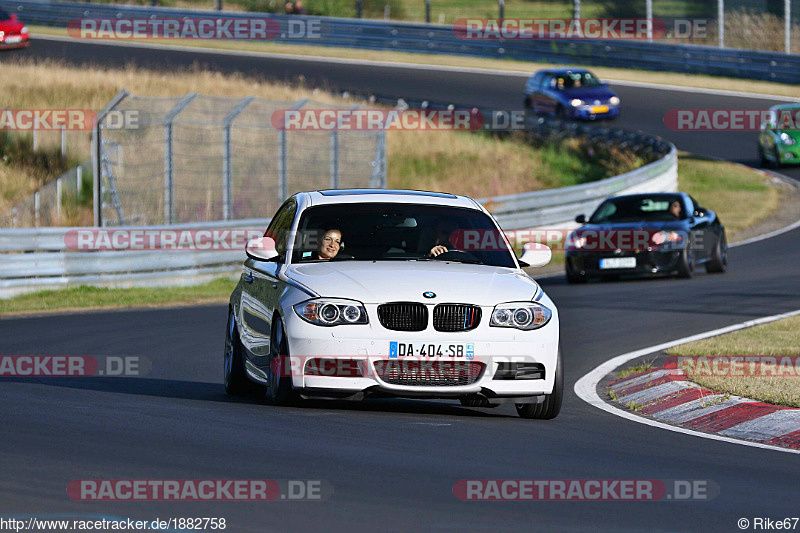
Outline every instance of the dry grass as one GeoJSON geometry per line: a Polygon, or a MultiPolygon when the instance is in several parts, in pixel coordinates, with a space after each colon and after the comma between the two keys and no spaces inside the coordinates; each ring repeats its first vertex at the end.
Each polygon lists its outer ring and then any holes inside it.
{"type": "MultiPolygon", "coordinates": [[[[554,66],[553,64],[508,60],[491,59],[463,56],[438,55],[414,53],[286,44],[269,42],[265,43],[227,41],[189,40],[183,41],[171,40],[160,43],[169,45],[295,55],[367,60],[469,68],[474,68],[531,73],[537,70],[554,66]]],[[[798,98],[797,86],[771,82],[711,76],[649,71],[606,67],[592,67],[592,71],[603,79],[713,89],[769,94],[798,98]]],[[[66,29],[35,26],[30,26],[32,34],[66,36],[66,29]]],[[[157,45],[160,41],[147,41],[157,45]]]]}
{"type": "MultiPolygon", "coordinates": [[[[783,18],[773,14],[765,13],[756,13],[745,10],[739,10],[726,13],[725,20],[725,47],[781,52],[785,52],[784,31],[784,22],[783,18]]],[[[800,53],[800,25],[794,24],[791,29],[791,53],[795,54],[800,53]]],[[[714,46],[718,44],[718,24],[709,25],[708,37],[702,41],[695,41],[696,44],[705,44],[714,46]]]]}
{"type": "MultiPolygon", "coordinates": [[[[667,354],[676,356],[753,355],[779,356],[784,355],[800,356],[800,315],[720,336],[681,345],[667,350],[667,354]]],[[[774,404],[800,407],[800,373],[796,372],[792,376],[784,372],[776,376],[711,376],[688,373],[688,377],[699,384],[720,392],[740,396],[774,404]]]]}

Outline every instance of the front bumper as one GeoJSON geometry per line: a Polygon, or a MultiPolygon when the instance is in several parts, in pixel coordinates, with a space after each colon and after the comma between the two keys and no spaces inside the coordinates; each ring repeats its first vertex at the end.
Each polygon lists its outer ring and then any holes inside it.
{"type": "Polygon", "coordinates": [[[604,112],[597,112],[598,106],[581,105],[583,106],[572,107],[570,113],[570,118],[581,120],[585,120],[608,119],[615,118],[620,114],[619,106],[603,105],[609,109],[604,112]]]}
{"type": "Polygon", "coordinates": [[[26,37],[17,42],[12,42],[0,41],[0,50],[12,49],[23,48],[28,47],[30,43],[29,39],[26,37]]]}
{"type": "Polygon", "coordinates": [[[778,155],[781,164],[791,164],[800,163],[800,144],[793,145],[780,145],[778,151],[778,155]]]}
{"type": "Polygon", "coordinates": [[[627,275],[668,274],[678,270],[682,254],[681,250],[639,250],[623,252],[618,254],[611,251],[566,251],[566,267],[572,274],[589,277],[597,277],[627,275]],[[636,266],[632,268],[620,268],[600,269],[600,260],[606,258],[624,258],[633,256],[636,260],[636,266]]]}
{"type": "Polygon", "coordinates": [[[290,307],[284,310],[284,321],[289,348],[293,387],[316,395],[335,394],[379,393],[394,396],[420,398],[455,398],[477,394],[492,398],[537,396],[552,393],[558,353],[558,315],[551,302],[541,301],[554,311],[550,322],[540,329],[528,331],[487,326],[493,307],[482,307],[483,321],[477,328],[466,332],[439,332],[430,328],[420,332],[405,332],[388,330],[382,327],[377,317],[377,304],[365,305],[371,323],[364,325],[348,325],[329,328],[312,325],[299,318],[290,307]],[[404,385],[389,383],[381,365],[403,365],[405,361],[414,364],[418,361],[446,366],[451,363],[462,369],[471,363],[480,363],[484,367],[475,380],[463,385],[404,385]],[[391,342],[410,344],[471,345],[474,355],[430,357],[404,357],[390,352],[391,342]],[[319,358],[355,361],[363,370],[360,376],[346,377],[323,375],[309,375],[305,372],[308,361],[319,358]],[[540,363],[543,367],[544,379],[494,379],[499,366],[509,362],[520,363],[540,363]]]}

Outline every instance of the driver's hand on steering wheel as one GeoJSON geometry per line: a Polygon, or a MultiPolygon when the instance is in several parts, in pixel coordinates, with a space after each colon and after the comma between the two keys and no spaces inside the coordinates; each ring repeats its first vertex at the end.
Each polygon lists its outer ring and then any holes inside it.
{"type": "Polygon", "coordinates": [[[435,257],[441,254],[448,252],[448,248],[442,245],[436,245],[430,250],[429,254],[431,257],[435,257]]]}

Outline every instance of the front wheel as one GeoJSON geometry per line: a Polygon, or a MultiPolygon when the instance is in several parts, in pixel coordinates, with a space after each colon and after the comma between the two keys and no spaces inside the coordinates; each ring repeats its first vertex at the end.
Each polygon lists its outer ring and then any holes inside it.
{"type": "Polygon", "coordinates": [[[712,256],[706,264],[706,271],[709,273],[722,273],[726,271],[727,265],[727,243],[724,231],[717,240],[712,256]]]}
{"type": "Polygon", "coordinates": [[[281,318],[277,316],[273,322],[272,335],[270,342],[270,349],[269,366],[267,371],[268,383],[267,395],[274,405],[287,405],[297,399],[292,387],[292,375],[289,356],[288,344],[281,318]]]}
{"type": "Polygon", "coordinates": [[[694,258],[691,249],[691,244],[690,242],[682,252],[679,260],[678,271],[678,277],[681,278],[688,279],[692,277],[694,272],[694,258]]]}
{"type": "Polygon", "coordinates": [[[520,417],[528,419],[554,419],[559,413],[562,405],[564,384],[563,367],[562,356],[560,350],[557,356],[556,374],[555,372],[554,387],[552,393],[545,395],[545,399],[542,403],[534,404],[516,404],[516,409],[520,417]]]}

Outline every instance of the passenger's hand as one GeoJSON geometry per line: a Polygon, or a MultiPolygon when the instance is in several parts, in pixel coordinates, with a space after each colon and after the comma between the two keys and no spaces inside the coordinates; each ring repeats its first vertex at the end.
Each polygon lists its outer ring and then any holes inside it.
{"type": "Polygon", "coordinates": [[[435,257],[441,254],[448,252],[448,250],[445,246],[441,245],[435,245],[431,250],[429,254],[430,256],[435,257]]]}

